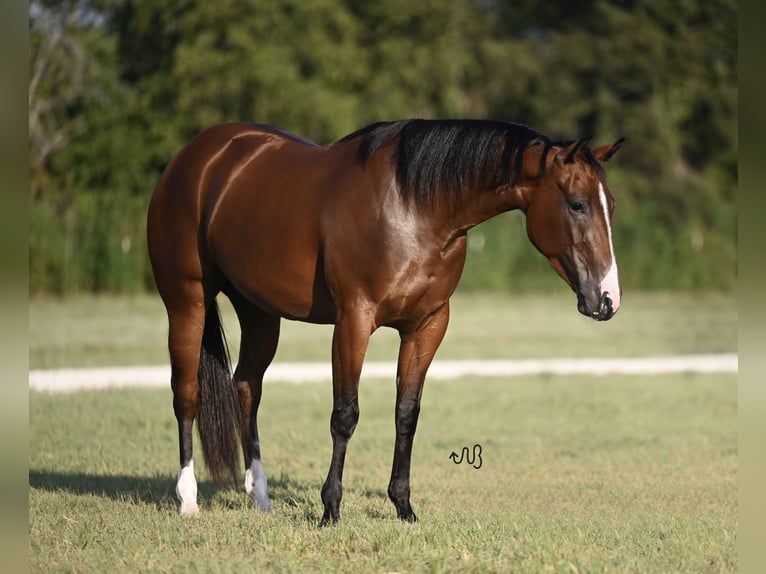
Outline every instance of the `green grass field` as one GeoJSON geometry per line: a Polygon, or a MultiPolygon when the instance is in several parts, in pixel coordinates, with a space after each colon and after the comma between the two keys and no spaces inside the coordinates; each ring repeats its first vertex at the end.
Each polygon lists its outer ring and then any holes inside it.
{"type": "MultiPolygon", "coordinates": [[[[341,523],[326,529],[316,528],[322,510],[319,492],[329,464],[331,391],[329,384],[270,384],[265,387],[260,423],[264,462],[275,512],[268,515],[253,512],[243,491],[212,485],[198,457],[201,515],[188,521],[178,518],[174,491],[177,468],[177,439],[169,389],[126,389],[65,394],[29,393],[29,512],[30,570],[34,572],[677,572],[737,572],[737,379],[736,374],[533,378],[428,381],[413,455],[412,502],[421,522],[401,524],[385,494],[393,450],[394,381],[362,381],[360,398],[361,420],[347,455],[341,523]],[[481,444],[482,468],[453,464],[450,452],[481,444]]],[[[440,358],[582,356],[629,356],[736,350],[736,302],[726,295],[634,295],[613,322],[598,324],[578,317],[571,297],[460,296],[455,299],[453,318],[440,358]]],[[[165,317],[155,298],[82,298],[67,301],[37,300],[30,304],[31,367],[165,363],[165,317]]],[[[329,328],[285,324],[281,360],[322,360],[329,356],[329,328]]],[[[395,337],[384,331],[371,346],[370,358],[394,358],[395,337]]],[[[230,309],[224,313],[232,332],[230,309]]]]}
{"type": "Polygon", "coordinates": [[[30,397],[30,547],[32,572],[690,572],[736,572],[737,504],[736,376],[666,376],[662,377],[562,378],[433,382],[427,385],[413,460],[413,504],[421,519],[416,525],[400,524],[385,494],[393,446],[393,383],[369,382],[361,387],[361,421],[347,455],[342,523],[326,529],[316,528],[322,510],[319,492],[330,457],[329,431],[330,393],[326,385],[267,385],[261,413],[263,454],[275,512],[267,516],[250,510],[247,495],[230,488],[217,488],[200,472],[201,516],[187,521],[178,518],[174,490],[177,445],[168,391],[139,389],[52,395],[33,393],[30,397]],[[449,453],[481,443],[482,468],[453,464],[449,453]]]}
{"type": "MultiPolygon", "coordinates": [[[[613,357],[726,352],[735,352],[737,347],[737,302],[732,295],[714,294],[626,293],[621,311],[610,322],[597,323],[582,316],[575,310],[576,298],[563,287],[557,295],[459,294],[452,298],[450,326],[436,358],[522,358],[606,356],[613,357]]],[[[84,296],[65,300],[33,299],[30,304],[30,369],[61,367],[166,364],[168,360],[166,349],[167,321],[159,296],[142,295],[134,297],[84,296]]],[[[277,361],[329,361],[332,327],[283,321],[277,361]]],[[[381,328],[373,337],[368,354],[370,360],[395,359],[398,344],[396,332],[381,328]]],[[[225,297],[219,297],[231,348],[235,354],[239,346],[239,333],[236,318],[225,297]]]]}

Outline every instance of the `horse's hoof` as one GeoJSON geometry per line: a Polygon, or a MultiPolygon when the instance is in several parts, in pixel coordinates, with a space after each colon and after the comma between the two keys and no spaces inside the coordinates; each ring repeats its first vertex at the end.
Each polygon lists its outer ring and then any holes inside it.
{"type": "Polygon", "coordinates": [[[199,506],[195,503],[183,503],[180,508],[180,513],[179,511],[180,516],[185,518],[190,517],[197,516],[199,513],[199,506]]]}
{"type": "Polygon", "coordinates": [[[257,498],[253,498],[253,505],[254,509],[262,512],[269,513],[273,511],[273,506],[268,498],[262,499],[257,498]]]}
{"type": "Polygon", "coordinates": [[[325,511],[319,525],[320,528],[324,528],[333,524],[337,523],[339,519],[339,516],[333,516],[329,511],[325,511]]]}

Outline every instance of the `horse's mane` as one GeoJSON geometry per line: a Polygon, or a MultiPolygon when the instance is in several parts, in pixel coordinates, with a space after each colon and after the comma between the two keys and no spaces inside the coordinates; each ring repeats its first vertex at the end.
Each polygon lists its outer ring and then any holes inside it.
{"type": "Polygon", "coordinates": [[[485,189],[494,188],[504,183],[511,184],[517,179],[521,169],[524,150],[533,145],[542,144],[544,148],[541,158],[541,170],[544,165],[545,157],[552,146],[566,144],[572,142],[557,142],[522,124],[488,120],[436,120],[409,119],[392,122],[377,122],[346,136],[338,143],[361,138],[358,150],[358,160],[364,164],[377,149],[399,136],[398,143],[392,152],[396,167],[396,178],[402,195],[406,198],[414,198],[419,205],[433,205],[441,195],[450,200],[458,200],[472,189],[485,189]]]}

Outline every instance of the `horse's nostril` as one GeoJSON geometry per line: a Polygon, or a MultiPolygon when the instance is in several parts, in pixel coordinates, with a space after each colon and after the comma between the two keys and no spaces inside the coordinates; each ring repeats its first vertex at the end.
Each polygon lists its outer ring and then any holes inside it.
{"type": "Polygon", "coordinates": [[[607,313],[611,313],[611,312],[613,308],[613,302],[609,295],[607,291],[603,296],[602,301],[602,307],[605,311],[607,313]]]}
{"type": "Polygon", "coordinates": [[[594,294],[594,298],[589,305],[585,296],[581,291],[577,291],[577,309],[582,314],[598,321],[602,321],[610,319],[614,314],[614,303],[608,292],[601,293],[597,288],[594,294]]]}
{"type": "Polygon", "coordinates": [[[613,314],[613,301],[609,296],[609,292],[604,292],[601,297],[601,301],[598,315],[601,320],[606,320],[610,318],[613,314]]]}

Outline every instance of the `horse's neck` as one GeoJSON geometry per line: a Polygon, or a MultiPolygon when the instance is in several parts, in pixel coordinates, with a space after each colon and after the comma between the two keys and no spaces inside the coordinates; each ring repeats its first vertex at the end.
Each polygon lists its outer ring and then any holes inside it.
{"type": "Polygon", "coordinates": [[[453,211],[451,225],[457,230],[466,231],[501,213],[518,209],[525,210],[527,205],[523,190],[518,186],[504,185],[496,189],[479,191],[472,193],[453,211]]]}

